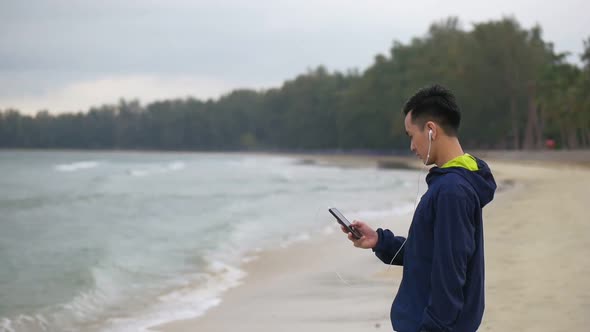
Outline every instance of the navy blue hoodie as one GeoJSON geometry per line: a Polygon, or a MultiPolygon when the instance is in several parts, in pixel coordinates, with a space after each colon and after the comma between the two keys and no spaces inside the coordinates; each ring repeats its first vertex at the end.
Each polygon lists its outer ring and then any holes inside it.
{"type": "Polygon", "coordinates": [[[482,208],[493,199],[496,184],[488,166],[484,161],[475,158],[478,170],[473,171],[461,167],[431,168],[426,179],[428,190],[422,197],[416,209],[405,245],[401,245],[405,238],[396,236],[389,230],[377,229],[379,240],[373,251],[379,259],[388,264],[403,265],[403,278],[391,309],[391,319],[394,330],[401,332],[436,331],[452,331],[467,332],[476,331],[481,322],[484,310],[484,248],[482,208]],[[390,261],[401,246],[401,250],[393,262],[390,261]]]}

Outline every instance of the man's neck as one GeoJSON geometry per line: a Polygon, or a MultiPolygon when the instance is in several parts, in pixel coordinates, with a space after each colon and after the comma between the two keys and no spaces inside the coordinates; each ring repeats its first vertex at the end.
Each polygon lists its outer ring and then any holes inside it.
{"type": "Polygon", "coordinates": [[[465,154],[457,138],[449,138],[443,142],[440,143],[445,143],[438,147],[439,149],[435,163],[438,167],[441,167],[449,161],[465,154]]]}

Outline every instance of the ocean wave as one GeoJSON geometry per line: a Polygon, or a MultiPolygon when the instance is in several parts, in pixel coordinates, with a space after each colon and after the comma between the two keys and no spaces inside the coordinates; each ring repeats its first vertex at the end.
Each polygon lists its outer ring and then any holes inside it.
{"type": "Polygon", "coordinates": [[[40,315],[26,315],[22,314],[12,319],[6,318],[0,318],[0,332],[8,332],[31,331],[53,331],[50,326],[46,319],[40,315]]]}
{"type": "Polygon", "coordinates": [[[293,235],[286,238],[280,245],[280,247],[285,248],[286,248],[296,243],[303,242],[311,240],[311,236],[309,234],[305,233],[298,233],[300,234],[293,235]]]}
{"type": "Polygon", "coordinates": [[[180,161],[175,161],[177,162],[172,162],[167,165],[167,166],[169,170],[180,170],[185,168],[185,163],[180,161]]]}
{"type": "Polygon", "coordinates": [[[0,319],[0,332],[43,331],[58,331],[63,332],[87,330],[92,330],[88,327],[100,324],[100,320],[112,314],[114,308],[123,305],[130,296],[129,289],[133,288],[133,276],[127,271],[114,265],[100,264],[90,269],[93,286],[81,291],[67,302],[51,306],[34,313],[20,314],[13,317],[5,317],[0,319]]]}
{"type": "Polygon", "coordinates": [[[81,170],[94,168],[98,166],[99,166],[99,162],[95,161],[79,161],[81,162],[76,162],[64,164],[59,164],[54,166],[55,170],[62,172],[72,172],[81,170]]]}
{"type": "Polygon", "coordinates": [[[262,167],[263,168],[267,168],[272,170],[279,166],[291,166],[295,160],[290,157],[266,156],[262,158],[260,157],[243,157],[227,161],[227,165],[232,166],[232,167],[236,166],[244,168],[254,168],[258,169],[262,167]]]}
{"type": "Polygon", "coordinates": [[[339,228],[337,224],[335,223],[332,225],[328,225],[323,228],[321,232],[324,235],[330,235],[334,233],[335,233],[335,231],[339,230],[339,228]]]}
{"type": "Polygon", "coordinates": [[[130,317],[120,317],[110,319],[102,331],[150,331],[151,327],[174,321],[199,317],[207,311],[221,303],[221,295],[228,290],[241,284],[241,280],[247,275],[245,271],[220,261],[210,260],[205,273],[199,274],[198,283],[189,282],[183,287],[164,294],[158,297],[155,304],[147,309],[130,317]]]}
{"type": "Polygon", "coordinates": [[[31,315],[22,314],[11,318],[4,317],[0,319],[0,332],[4,332],[39,331],[46,331],[51,332],[55,331],[66,332],[75,331],[74,329],[57,326],[51,322],[49,318],[42,314],[37,314],[31,315]]]}
{"type": "Polygon", "coordinates": [[[414,203],[405,203],[405,204],[393,206],[392,208],[388,209],[363,210],[355,211],[354,214],[360,218],[369,219],[375,219],[387,217],[400,216],[413,212],[414,208],[414,203]]]}
{"type": "Polygon", "coordinates": [[[142,177],[157,174],[167,173],[169,172],[178,171],[186,168],[186,164],[181,161],[174,161],[169,163],[149,166],[135,169],[131,169],[126,172],[131,176],[142,177]]]}
{"type": "MultiPolygon", "coordinates": [[[[247,273],[239,268],[213,258],[205,258],[206,266],[202,272],[180,276],[176,279],[171,278],[159,279],[157,285],[137,283],[135,279],[142,277],[135,271],[114,264],[98,266],[92,269],[93,287],[81,292],[68,302],[33,314],[22,314],[11,317],[0,317],[0,332],[45,331],[53,332],[94,331],[124,332],[131,331],[150,331],[150,327],[173,321],[197,317],[221,303],[221,295],[229,289],[238,286],[247,273]]],[[[253,260],[256,256],[248,256],[248,260],[253,260]]]]}

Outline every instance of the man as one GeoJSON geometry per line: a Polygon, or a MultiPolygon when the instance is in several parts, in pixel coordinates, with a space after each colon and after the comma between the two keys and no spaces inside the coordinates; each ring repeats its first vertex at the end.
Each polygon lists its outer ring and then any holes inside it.
{"type": "Polygon", "coordinates": [[[372,250],[385,264],[403,265],[403,278],[391,309],[391,319],[394,330],[401,332],[434,331],[454,331],[467,332],[476,331],[480,324],[484,310],[484,254],[482,208],[493,199],[496,185],[490,170],[486,163],[464,152],[457,136],[461,115],[453,94],[438,84],[420,90],[408,100],[403,109],[405,116],[405,129],[411,141],[410,149],[427,165],[434,164],[426,178],[428,189],[417,206],[407,238],[396,236],[390,231],[382,229],[373,230],[365,222],[355,221],[353,225],[363,236],[357,240],[349,233],[348,238],[358,247],[372,250]]]}

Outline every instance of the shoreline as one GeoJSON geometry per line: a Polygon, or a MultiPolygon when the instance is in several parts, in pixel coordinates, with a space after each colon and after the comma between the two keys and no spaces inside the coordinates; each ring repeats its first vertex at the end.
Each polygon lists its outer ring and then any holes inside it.
{"type": "MultiPolygon", "coordinates": [[[[486,254],[486,311],[480,330],[501,331],[507,330],[544,331],[583,329],[590,321],[583,316],[590,310],[590,283],[583,280],[590,272],[590,262],[577,267],[573,262],[583,260],[590,242],[582,237],[590,231],[590,226],[583,223],[584,207],[579,194],[587,194],[590,186],[590,171],[576,163],[548,162],[497,161],[487,160],[499,183],[507,183],[511,190],[503,190],[484,211],[486,254]],[[541,233],[549,228],[561,229],[553,219],[567,211],[573,216],[569,223],[577,230],[570,234],[573,239],[559,246],[548,246],[543,252],[544,260],[536,256],[540,238],[551,238],[551,232],[541,233]],[[559,264],[559,260],[565,253],[560,250],[551,253],[551,249],[577,248],[574,256],[567,259],[572,265],[559,264]],[[573,301],[567,296],[559,296],[565,286],[569,296],[577,299],[573,301]],[[559,199],[564,194],[572,198],[564,203],[559,199]],[[572,278],[565,270],[572,269],[576,272],[572,278]],[[558,264],[558,268],[550,266],[552,261],[558,264]],[[554,282],[563,286],[556,289],[554,282]]],[[[390,331],[389,310],[401,278],[401,268],[385,266],[368,251],[355,248],[342,235],[337,233],[313,237],[311,241],[296,243],[289,247],[262,252],[257,260],[244,264],[243,269],[248,273],[240,285],[223,293],[221,304],[210,309],[202,316],[186,320],[175,321],[149,328],[155,331],[173,332],[203,330],[208,331],[225,331],[235,329],[269,331],[280,329],[286,331],[316,330],[331,331],[354,331],[385,328],[390,331]]],[[[305,158],[315,158],[318,164],[346,167],[353,165],[364,167],[375,165],[375,157],[344,161],[344,165],[335,165],[333,157],[300,155],[305,158]]],[[[396,217],[392,220],[366,220],[374,227],[398,228],[403,236],[403,218],[408,224],[412,214],[396,217]]]]}
{"type": "MultiPolygon", "coordinates": [[[[360,160],[365,159],[371,161],[387,160],[394,161],[413,161],[417,159],[408,151],[396,151],[389,153],[381,151],[309,151],[265,150],[253,151],[243,150],[222,151],[214,150],[210,151],[202,150],[168,150],[146,149],[93,149],[41,148],[0,148],[0,152],[69,152],[92,153],[135,153],[158,154],[192,154],[215,155],[221,154],[279,156],[284,156],[322,161],[333,159],[344,164],[355,159],[360,160]]],[[[558,164],[562,163],[577,164],[590,167],[590,149],[560,150],[488,150],[468,149],[465,151],[485,160],[491,160],[507,162],[536,162],[540,164],[558,164]]],[[[418,166],[422,165],[417,161],[418,166]]]]}

